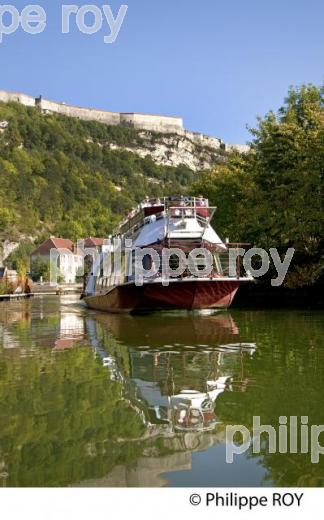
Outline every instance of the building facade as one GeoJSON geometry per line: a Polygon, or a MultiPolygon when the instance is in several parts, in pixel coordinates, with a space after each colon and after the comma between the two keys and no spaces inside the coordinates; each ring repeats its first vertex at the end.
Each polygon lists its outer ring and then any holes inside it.
{"type": "Polygon", "coordinates": [[[47,264],[51,261],[55,261],[56,270],[55,273],[62,282],[67,284],[76,283],[77,277],[81,274],[83,266],[83,256],[77,253],[74,245],[71,240],[55,237],[51,237],[44,242],[34,251],[30,254],[31,264],[31,270],[33,273],[33,268],[37,259],[38,259],[47,264]]]}

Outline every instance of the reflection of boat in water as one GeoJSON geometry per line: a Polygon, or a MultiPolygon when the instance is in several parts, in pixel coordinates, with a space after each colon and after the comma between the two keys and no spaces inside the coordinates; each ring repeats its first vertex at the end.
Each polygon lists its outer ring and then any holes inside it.
{"type": "Polygon", "coordinates": [[[220,313],[209,316],[193,315],[175,315],[155,314],[147,316],[140,316],[105,314],[96,314],[96,320],[104,327],[110,330],[113,335],[121,341],[129,345],[138,347],[145,346],[155,347],[184,345],[185,346],[200,346],[217,345],[221,343],[236,342],[238,338],[239,330],[233,318],[227,313],[220,313]]]}
{"type": "Polygon", "coordinates": [[[217,378],[215,381],[207,381],[205,391],[184,389],[175,394],[165,395],[159,384],[153,384],[144,380],[135,380],[133,383],[134,393],[136,397],[146,404],[148,417],[151,424],[168,424],[176,432],[188,432],[213,430],[218,421],[214,410],[217,397],[224,392],[231,377],[227,376],[217,378]]]}
{"type": "Polygon", "coordinates": [[[211,431],[221,422],[216,414],[215,405],[216,401],[222,393],[232,388],[232,384],[239,385],[244,389],[248,382],[244,379],[243,366],[243,358],[254,354],[256,344],[238,342],[239,332],[234,320],[228,313],[211,316],[169,316],[166,322],[164,315],[137,316],[100,314],[87,319],[88,336],[110,374],[110,379],[122,381],[125,387],[125,396],[142,412],[147,425],[158,425],[162,431],[170,433],[211,431]],[[107,346],[117,340],[119,347],[128,347],[128,374],[124,373],[111,349],[108,353],[98,339],[96,333],[98,327],[107,333],[107,346]],[[236,374],[239,365],[240,375],[236,374]]]}
{"type": "MultiPolygon", "coordinates": [[[[211,316],[175,315],[166,317],[161,314],[133,317],[126,315],[93,314],[86,318],[87,336],[106,370],[109,379],[120,383],[121,401],[125,400],[140,419],[145,431],[133,441],[137,445],[142,442],[145,447],[134,463],[126,465],[122,462],[108,473],[104,478],[83,481],[77,486],[134,487],[163,486],[167,484],[167,473],[192,470],[192,453],[204,451],[226,442],[221,403],[227,392],[244,391],[250,382],[244,371],[245,363],[251,359],[256,349],[255,343],[241,343],[238,328],[231,314],[224,313],[211,316]]],[[[118,447],[126,442],[126,438],[118,438],[118,447]]]]}

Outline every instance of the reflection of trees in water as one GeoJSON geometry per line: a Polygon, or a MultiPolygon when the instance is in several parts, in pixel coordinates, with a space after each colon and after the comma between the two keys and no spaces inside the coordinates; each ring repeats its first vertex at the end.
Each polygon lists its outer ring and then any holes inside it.
{"type": "MultiPolygon", "coordinates": [[[[309,416],[308,424],[324,425],[324,410],[321,403],[324,392],[324,323],[320,313],[288,312],[282,316],[280,312],[271,314],[271,321],[268,313],[259,313],[255,338],[258,348],[251,367],[246,366],[253,375],[245,393],[238,399],[236,393],[225,393],[219,404],[218,411],[223,420],[230,424],[243,424],[251,430],[253,416],[260,416],[261,424],[274,426],[278,433],[279,416],[289,417],[298,416],[298,446],[300,446],[300,416],[309,416]]],[[[324,461],[321,457],[319,464],[311,464],[310,454],[268,454],[268,436],[264,435],[261,463],[267,470],[267,480],[279,486],[324,486],[324,461]]],[[[254,313],[246,313],[248,329],[253,325],[254,313]]],[[[288,450],[289,448],[289,427],[288,429],[288,450]]],[[[254,457],[250,449],[249,456],[254,457]]]]}
{"type": "Polygon", "coordinates": [[[0,458],[8,475],[6,483],[10,486],[22,486],[67,485],[75,481],[107,474],[114,466],[122,461],[127,464],[136,459],[141,452],[141,448],[128,441],[143,434],[143,423],[127,401],[123,401],[121,384],[110,380],[100,360],[94,358],[92,351],[87,347],[54,354],[44,349],[39,356],[25,357],[15,364],[9,357],[1,362],[0,401],[0,458]],[[125,440],[122,445],[117,442],[120,436],[125,440]]]}
{"type": "MultiPolygon", "coordinates": [[[[263,424],[277,425],[279,415],[308,415],[310,424],[324,424],[324,414],[321,408],[324,380],[323,322],[299,313],[244,313],[234,314],[236,330],[228,320],[223,321],[218,342],[216,321],[212,321],[214,332],[205,331],[207,321],[192,322],[185,336],[185,318],[180,322],[168,320],[167,340],[163,341],[163,328],[155,332],[157,323],[153,320],[151,329],[147,320],[130,322],[132,342],[126,342],[122,329],[128,329],[115,317],[113,329],[107,323],[88,318],[84,321],[87,337],[81,336],[70,345],[80,347],[59,352],[54,343],[62,332],[61,322],[55,313],[48,315],[45,310],[42,322],[26,312],[16,321],[8,318],[3,326],[13,347],[0,351],[0,485],[43,485],[56,486],[105,477],[118,467],[129,467],[146,457],[155,457],[157,468],[162,457],[185,454],[193,450],[207,449],[218,442],[224,442],[225,424],[242,424],[251,428],[253,415],[259,415],[263,424]],[[230,390],[221,394],[214,409],[218,424],[210,431],[170,432],[169,421],[158,423],[150,411],[150,403],[134,390],[138,379],[154,383],[163,397],[180,394],[183,390],[207,391],[206,382],[223,376],[231,376],[230,390]],[[253,341],[259,346],[254,355],[237,347],[239,341],[253,341]],[[195,325],[195,340],[190,345],[186,341],[195,325]],[[171,343],[174,328],[178,329],[175,342],[171,343]],[[208,336],[214,338],[214,342],[201,341],[208,336]],[[135,332],[138,322],[142,331],[135,332]],[[92,335],[87,323],[92,323],[92,335]],[[90,339],[93,349],[88,348],[90,339]]],[[[311,465],[309,455],[271,454],[264,452],[261,461],[271,482],[278,485],[322,485],[323,463],[311,465]]]]}

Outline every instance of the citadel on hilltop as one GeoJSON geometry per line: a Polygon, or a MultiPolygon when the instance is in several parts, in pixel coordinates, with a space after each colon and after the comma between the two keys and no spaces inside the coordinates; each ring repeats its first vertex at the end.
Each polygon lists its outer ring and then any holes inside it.
{"type": "Polygon", "coordinates": [[[216,150],[222,148],[225,150],[235,149],[242,153],[247,152],[249,148],[247,145],[228,145],[218,138],[210,137],[200,133],[187,131],[184,127],[182,118],[180,117],[134,113],[120,113],[90,108],[85,108],[69,105],[62,102],[56,102],[45,99],[41,96],[36,98],[22,93],[16,93],[0,90],[0,101],[5,103],[16,102],[26,106],[39,108],[44,113],[55,113],[84,120],[95,121],[109,125],[119,125],[136,129],[167,134],[176,134],[187,138],[199,145],[212,148],[216,150]]]}

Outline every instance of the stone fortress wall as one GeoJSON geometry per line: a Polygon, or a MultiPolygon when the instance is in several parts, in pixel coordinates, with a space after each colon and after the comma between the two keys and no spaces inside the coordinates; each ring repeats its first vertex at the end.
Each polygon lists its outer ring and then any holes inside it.
{"type": "Polygon", "coordinates": [[[109,125],[118,125],[147,131],[151,131],[168,134],[173,133],[182,136],[203,147],[208,147],[218,151],[221,148],[225,150],[230,150],[235,149],[242,153],[246,152],[250,148],[246,145],[228,145],[218,138],[211,137],[197,132],[191,132],[184,129],[183,121],[182,117],[165,116],[135,113],[119,113],[89,108],[85,108],[64,104],[66,103],[50,101],[40,96],[37,98],[21,93],[16,93],[0,90],[0,102],[17,102],[30,107],[37,107],[44,113],[55,113],[84,120],[93,121],[97,121],[109,125]]]}
{"type": "Polygon", "coordinates": [[[0,90],[0,101],[6,103],[13,102],[17,102],[27,106],[35,106],[35,98],[28,95],[0,90]]]}
{"type": "Polygon", "coordinates": [[[7,102],[17,102],[27,106],[38,107],[45,113],[56,113],[85,120],[96,121],[111,125],[121,125],[144,130],[166,133],[174,132],[183,130],[183,122],[182,118],[174,117],[134,113],[120,113],[94,109],[84,108],[68,105],[64,103],[55,102],[42,97],[36,98],[20,93],[13,93],[5,91],[0,91],[0,101],[7,102]]]}

